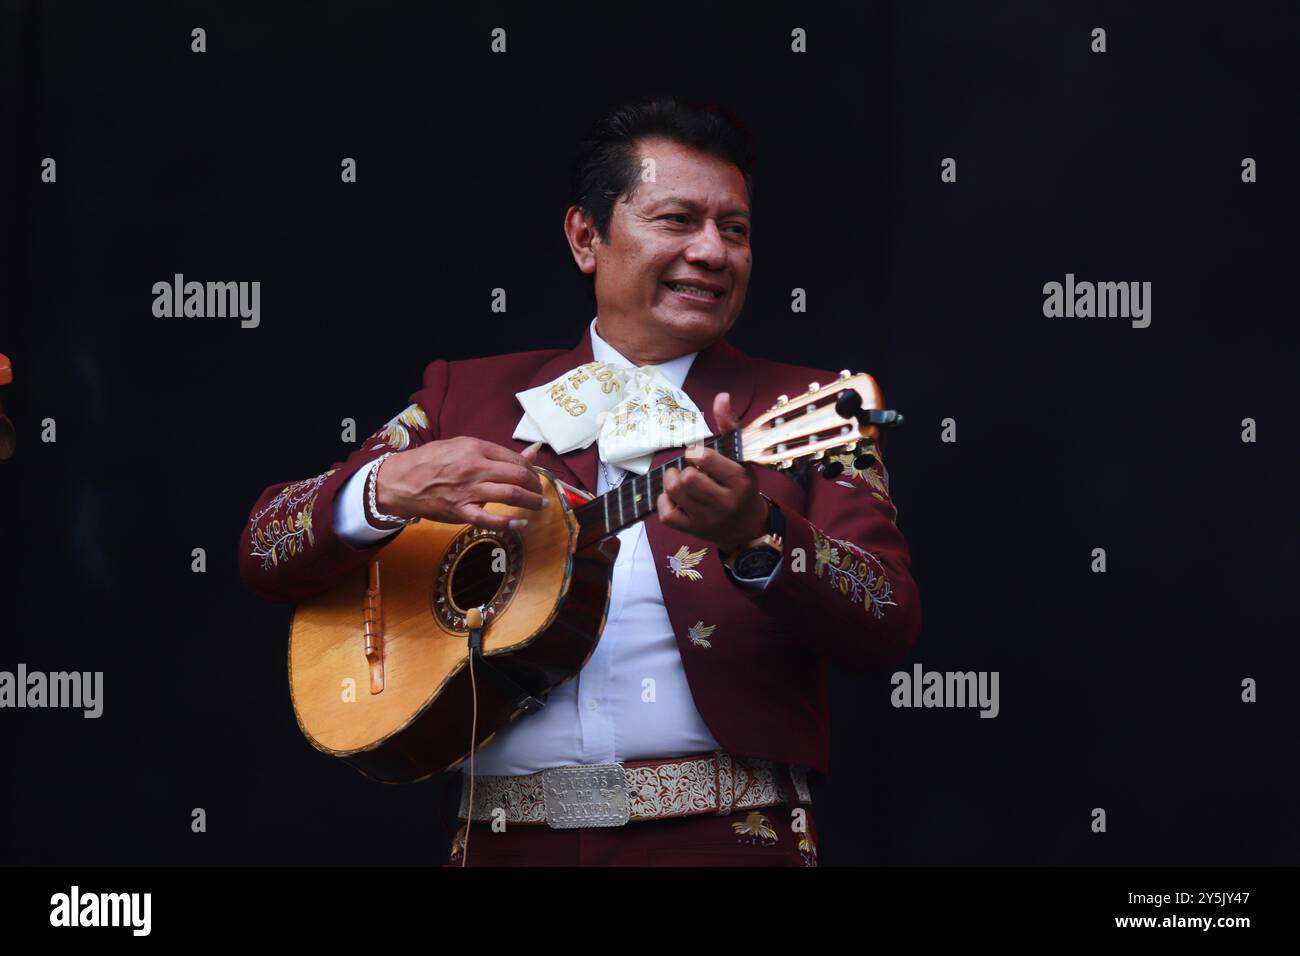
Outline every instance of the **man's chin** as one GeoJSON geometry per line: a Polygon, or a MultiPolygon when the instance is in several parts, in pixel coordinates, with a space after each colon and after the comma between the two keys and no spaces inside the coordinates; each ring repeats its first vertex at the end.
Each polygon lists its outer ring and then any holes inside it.
{"type": "Polygon", "coordinates": [[[652,311],[653,319],[664,335],[691,345],[693,350],[702,350],[726,333],[732,322],[730,316],[720,308],[715,310],[662,306],[652,311]]]}

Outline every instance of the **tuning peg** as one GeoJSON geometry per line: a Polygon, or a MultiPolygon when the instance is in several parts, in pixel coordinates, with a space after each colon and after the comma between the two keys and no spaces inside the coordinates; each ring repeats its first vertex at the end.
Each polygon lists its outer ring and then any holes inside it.
{"type": "Polygon", "coordinates": [[[782,394],[778,396],[776,404],[777,405],[773,407],[779,407],[784,405],[788,403],[789,401],[788,395],[782,394]]]}
{"type": "Polygon", "coordinates": [[[815,381],[809,383],[808,390],[809,393],[813,393],[817,391],[820,387],[819,383],[815,381]]]}
{"type": "Polygon", "coordinates": [[[868,409],[859,409],[854,415],[862,426],[873,425],[878,425],[886,427],[897,427],[902,425],[904,420],[902,414],[894,410],[868,409]]]}
{"type": "Polygon", "coordinates": [[[826,461],[822,467],[822,472],[824,478],[831,479],[836,478],[844,469],[843,463],[837,460],[833,460],[826,461]]]}
{"type": "Polygon", "coordinates": [[[851,372],[847,369],[842,369],[839,373],[839,377],[841,380],[846,379],[851,377],[851,372]]]}
{"type": "Polygon", "coordinates": [[[835,410],[842,418],[851,418],[855,416],[861,407],[862,399],[859,393],[852,389],[844,389],[839,394],[836,400],[835,410]]]}

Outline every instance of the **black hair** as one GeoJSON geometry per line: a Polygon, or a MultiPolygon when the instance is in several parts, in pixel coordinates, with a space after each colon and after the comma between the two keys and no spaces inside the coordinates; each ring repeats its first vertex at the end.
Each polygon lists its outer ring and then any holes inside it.
{"type": "MultiPolygon", "coordinates": [[[[752,137],[745,125],[732,113],[723,107],[674,97],[658,96],[616,106],[594,124],[582,141],[572,165],[570,203],[589,215],[602,242],[608,240],[614,204],[626,195],[630,197],[640,180],[640,160],[636,152],[639,141],[658,136],[700,151],[735,165],[742,172],[751,208],[753,199],[753,174],[756,158],[752,137]]],[[[593,290],[595,279],[587,275],[593,290]]]]}

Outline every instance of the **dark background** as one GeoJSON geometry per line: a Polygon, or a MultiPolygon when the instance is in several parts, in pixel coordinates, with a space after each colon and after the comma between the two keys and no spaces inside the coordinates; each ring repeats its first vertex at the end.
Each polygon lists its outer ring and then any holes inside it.
{"type": "Polygon", "coordinates": [[[233,560],[241,525],[263,486],[312,475],[347,456],[339,421],[352,416],[362,438],[404,406],[428,361],[575,344],[593,313],[562,236],[569,159],[581,133],[605,108],[626,98],[662,91],[725,103],[749,122],[758,138],[753,279],[731,342],[748,351],[805,365],[871,371],[909,424],[891,437],[889,472],[924,603],[925,629],[905,668],[1000,671],[1001,712],[891,709],[889,675],[834,679],[833,778],[814,790],[822,863],[1297,863],[1296,536],[1296,102],[1300,22],[1291,3],[1108,3],[490,4],[457,12],[420,4],[8,3],[0,23],[4,285],[0,340],[18,379],[0,395],[20,434],[17,457],[0,465],[0,669],[105,671],[105,713],[0,711],[1,861],[36,863],[443,863],[447,844],[431,784],[385,788],[313,750],[297,730],[286,689],[288,611],[244,592],[233,560]],[[262,326],[244,331],[236,319],[154,319],[151,286],[179,271],[194,279],[262,282],[262,326]],[[1083,280],[1152,281],[1152,321],[1043,318],[1041,286],[1070,272],[1083,280]],[[342,157],[358,159],[359,183],[339,183],[342,157]],[[508,289],[509,313],[490,313],[490,289],[508,289]],[[489,31],[507,29],[508,54],[489,53],[489,31]],[[791,28],[807,29],[809,53],[789,52],[791,28]],[[58,160],[58,184],[38,181],[43,157],[58,160]],[[794,286],[808,290],[808,314],[789,313],[794,286]],[[208,53],[189,53],[192,27],[207,29],[208,53]],[[1259,183],[1240,182],[1242,157],[1258,160],[1259,183]],[[1090,573],[1092,547],[1107,548],[1108,573],[1090,573]],[[940,183],[939,162],[957,158],[958,183],[940,183]],[[1240,702],[1242,678],[1259,681],[1259,703],[1240,702]],[[1090,832],[1091,808],[1107,809],[1108,833],[1090,832]],[[57,419],[57,444],[39,442],[42,418],[57,419]],[[1107,29],[1108,53],[1089,52],[1094,26],[1107,29]],[[193,547],[207,549],[208,573],[190,573],[193,547]],[[207,810],[208,833],[190,833],[192,808],[207,810]],[[938,440],[945,417],[957,419],[958,443],[938,440]],[[1258,420],[1258,443],[1239,441],[1246,416],[1258,420]]]}

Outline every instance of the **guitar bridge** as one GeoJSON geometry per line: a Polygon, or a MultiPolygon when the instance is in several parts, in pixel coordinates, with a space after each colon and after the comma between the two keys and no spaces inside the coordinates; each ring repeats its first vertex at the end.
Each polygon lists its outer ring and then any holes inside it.
{"type": "Polygon", "coordinates": [[[372,695],[381,693],[385,686],[382,601],[378,560],[372,560],[369,566],[369,585],[366,592],[363,616],[365,643],[365,656],[369,665],[370,691],[372,695]]]}

